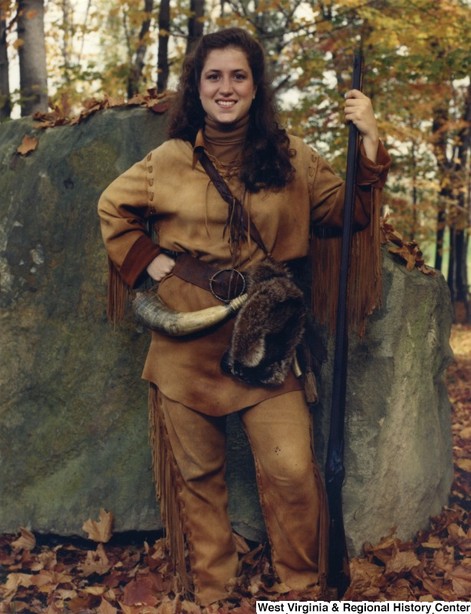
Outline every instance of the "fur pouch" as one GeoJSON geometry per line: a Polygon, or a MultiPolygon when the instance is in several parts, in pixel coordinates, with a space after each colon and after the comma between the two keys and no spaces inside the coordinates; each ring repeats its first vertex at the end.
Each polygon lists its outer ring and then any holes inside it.
{"type": "Polygon", "coordinates": [[[249,271],[247,282],[248,299],[237,314],[229,350],[224,355],[221,365],[224,371],[252,385],[280,385],[284,381],[293,362],[297,346],[301,342],[304,332],[306,313],[303,293],[294,283],[286,266],[278,262],[266,260],[249,271]]]}

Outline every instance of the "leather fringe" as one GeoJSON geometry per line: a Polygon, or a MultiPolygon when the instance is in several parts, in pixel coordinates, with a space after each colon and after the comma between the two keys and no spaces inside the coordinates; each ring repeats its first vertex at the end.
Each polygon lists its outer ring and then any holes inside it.
{"type": "Polygon", "coordinates": [[[160,511],[162,523],[165,529],[167,547],[169,551],[173,570],[178,582],[180,592],[189,595],[193,593],[192,581],[186,567],[183,513],[178,494],[181,487],[181,478],[171,447],[166,429],[164,416],[160,406],[158,389],[154,384],[150,384],[148,404],[149,416],[149,436],[152,454],[152,463],[156,495],[160,505],[160,511]]]}
{"type": "Polygon", "coordinates": [[[108,257],[108,283],[107,306],[107,316],[109,321],[115,325],[124,319],[130,296],[130,290],[121,277],[113,262],[108,257]]]}
{"type": "MultiPolygon", "coordinates": [[[[382,269],[380,215],[380,190],[372,190],[372,211],[370,224],[364,229],[353,234],[352,239],[348,286],[348,304],[347,308],[349,329],[356,331],[359,336],[364,336],[367,318],[381,304],[382,292],[382,269]]],[[[311,242],[312,282],[312,303],[314,316],[317,322],[326,326],[333,332],[336,326],[339,282],[342,242],[342,237],[326,238],[313,236],[311,242]]]]}

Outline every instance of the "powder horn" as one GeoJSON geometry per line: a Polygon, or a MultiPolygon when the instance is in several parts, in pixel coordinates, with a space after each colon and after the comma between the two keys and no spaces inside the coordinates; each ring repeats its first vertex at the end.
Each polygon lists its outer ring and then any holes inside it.
{"type": "Polygon", "coordinates": [[[247,294],[243,294],[233,299],[229,303],[210,307],[192,312],[178,312],[168,307],[157,294],[155,290],[151,292],[138,292],[132,303],[133,310],[138,320],[147,327],[167,334],[171,336],[183,336],[202,331],[222,322],[236,312],[244,303],[247,299],[247,294]]]}

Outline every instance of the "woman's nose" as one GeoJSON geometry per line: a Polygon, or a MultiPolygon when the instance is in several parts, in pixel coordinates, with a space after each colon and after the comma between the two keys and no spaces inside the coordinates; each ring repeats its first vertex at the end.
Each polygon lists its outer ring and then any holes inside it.
{"type": "Polygon", "coordinates": [[[231,93],[232,91],[232,83],[230,78],[229,76],[227,77],[223,77],[220,83],[220,89],[221,93],[231,93]]]}

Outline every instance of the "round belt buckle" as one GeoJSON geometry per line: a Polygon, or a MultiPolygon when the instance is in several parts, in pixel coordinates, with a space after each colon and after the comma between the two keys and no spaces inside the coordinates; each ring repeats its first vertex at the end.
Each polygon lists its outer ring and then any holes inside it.
{"type": "Polygon", "coordinates": [[[209,287],[212,294],[215,298],[225,303],[229,302],[233,299],[241,295],[245,292],[246,286],[246,280],[243,274],[239,271],[237,269],[227,268],[215,272],[209,279],[209,287]],[[229,283],[227,285],[227,294],[230,295],[231,288],[233,285],[237,287],[239,282],[238,281],[240,278],[241,284],[241,289],[238,293],[233,296],[224,297],[219,294],[215,291],[214,286],[218,277],[224,273],[230,273],[229,279],[229,283]],[[236,281],[235,285],[232,282],[234,272],[236,275],[235,279],[236,281]]]}

